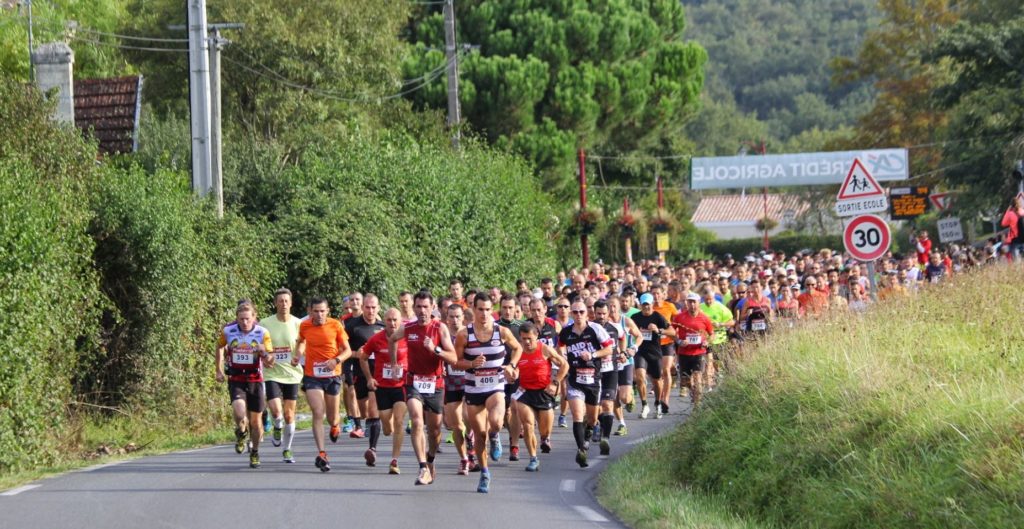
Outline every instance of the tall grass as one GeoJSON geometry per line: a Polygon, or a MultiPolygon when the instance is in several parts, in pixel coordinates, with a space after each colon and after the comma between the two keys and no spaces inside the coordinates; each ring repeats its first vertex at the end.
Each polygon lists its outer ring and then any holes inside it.
{"type": "Polygon", "coordinates": [[[727,513],[770,525],[804,527],[1024,527],[1024,326],[1022,322],[1024,271],[1015,267],[996,267],[957,277],[953,282],[928,288],[915,297],[878,304],[866,315],[838,315],[776,336],[748,357],[671,440],[675,450],[662,454],[659,462],[675,479],[666,489],[684,489],[729,508],[727,513]]]}

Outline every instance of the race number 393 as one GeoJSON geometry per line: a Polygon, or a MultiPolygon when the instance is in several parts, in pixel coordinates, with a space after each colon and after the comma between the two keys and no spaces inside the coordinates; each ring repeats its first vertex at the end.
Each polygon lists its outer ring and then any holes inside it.
{"type": "Polygon", "coordinates": [[[846,251],[856,259],[862,261],[874,261],[886,253],[890,247],[891,239],[890,231],[886,221],[875,215],[862,215],[854,218],[848,223],[844,231],[844,244],[846,251]]]}

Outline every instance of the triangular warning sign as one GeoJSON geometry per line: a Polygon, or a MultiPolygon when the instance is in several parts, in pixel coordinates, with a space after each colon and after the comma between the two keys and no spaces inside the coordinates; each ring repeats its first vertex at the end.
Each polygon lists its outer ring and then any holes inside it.
{"type": "Polygon", "coordinates": [[[951,208],[953,200],[953,194],[948,192],[944,193],[937,193],[929,195],[929,199],[935,208],[940,211],[945,211],[951,208]]]}
{"type": "Polygon", "coordinates": [[[855,158],[850,170],[837,195],[837,200],[841,201],[858,198],[863,198],[877,196],[885,196],[884,191],[875,179],[869,174],[860,161],[859,158],[855,158]]]}

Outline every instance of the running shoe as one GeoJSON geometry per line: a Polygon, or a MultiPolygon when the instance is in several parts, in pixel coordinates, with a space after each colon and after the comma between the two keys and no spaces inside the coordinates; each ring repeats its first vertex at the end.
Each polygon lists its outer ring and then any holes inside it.
{"type": "Polygon", "coordinates": [[[687,395],[687,388],[685,387],[680,387],[679,392],[679,397],[686,397],[687,395]]]}
{"type": "Polygon", "coordinates": [[[321,470],[321,472],[328,472],[331,468],[327,456],[325,452],[320,452],[315,461],[315,466],[321,470]]]}
{"type": "Polygon", "coordinates": [[[625,404],[625,409],[627,413],[631,413],[634,411],[635,407],[635,402],[631,401],[629,403],[625,404]]]}
{"type": "Polygon", "coordinates": [[[601,430],[599,427],[595,427],[593,430],[591,437],[591,441],[595,443],[599,442],[601,439],[601,430]]]}
{"type": "Polygon", "coordinates": [[[524,471],[531,472],[535,472],[539,471],[539,461],[537,457],[531,457],[529,462],[524,471]]]}
{"type": "Polygon", "coordinates": [[[515,446],[514,446],[510,448],[510,456],[509,461],[514,462],[519,460],[519,448],[515,446]]]}
{"type": "Polygon", "coordinates": [[[576,456],[575,460],[578,465],[582,468],[588,467],[587,456],[587,452],[583,449],[579,449],[576,456]]]}
{"type": "Polygon", "coordinates": [[[330,427],[329,437],[332,443],[337,443],[338,440],[341,433],[341,428],[336,425],[330,427]]]}
{"type": "Polygon", "coordinates": [[[657,419],[661,419],[663,417],[663,413],[662,408],[658,408],[656,412],[655,418],[657,419]]]}
{"type": "Polygon", "coordinates": [[[368,467],[375,467],[377,457],[374,448],[368,448],[364,453],[364,458],[368,467]]]}
{"type": "Polygon", "coordinates": [[[641,419],[647,419],[649,415],[650,411],[649,405],[645,404],[644,404],[641,410],[639,417],[641,419]]]}
{"type": "Polygon", "coordinates": [[[470,463],[469,472],[478,472],[482,471],[482,467],[480,466],[478,462],[472,461],[470,463]]]}
{"type": "Polygon", "coordinates": [[[253,450],[253,445],[251,440],[248,440],[246,444],[246,451],[247,453],[251,453],[253,450]]]}
{"type": "Polygon", "coordinates": [[[237,454],[241,454],[246,448],[246,435],[245,431],[236,428],[235,433],[236,439],[235,450],[237,454]]]}
{"type": "Polygon", "coordinates": [[[363,429],[358,427],[349,432],[349,436],[350,438],[361,439],[365,437],[365,433],[363,429]]]}
{"type": "Polygon", "coordinates": [[[260,460],[259,456],[258,451],[250,452],[250,460],[249,467],[255,469],[260,467],[260,460]]]}
{"type": "Polygon", "coordinates": [[[411,435],[411,430],[412,428],[411,421],[410,419],[407,423],[405,430],[405,431],[407,435],[411,435]]]}
{"type": "Polygon", "coordinates": [[[354,421],[350,418],[346,418],[343,424],[342,429],[343,433],[347,433],[351,432],[354,428],[354,421]]]}
{"type": "Polygon", "coordinates": [[[389,466],[389,474],[394,475],[400,475],[400,469],[398,464],[397,459],[392,459],[389,466]]]}
{"type": "Polygon", "coordinates": [[[294,463],[296,462],[293,456],[293,454],[291,450],[285,449],[287,450],[283,450],[282,454],[283,460],[286,463],[294,463]]]}
{"type": "Polygon", "coordinates": [[[604,456],[608,456],[610,453],[610,442],[606,439],[600,439],[600,455],[604,456]]]}
{"type": "Polygon", "coordinates": [[[448,434],[445,440],[446,445],[447,444],[452,444],[454,443],[453,434],[452,432],[448,432],[448,434]]]}
{"type": "Polygon", "coordinates": [[[625,436],[628,434],[628,430],[625,424],[620,424],[614,434],[614,435],[619,436],[625,436]]]}
{"type": "Polygon", "coordinates": [[[490,479],[489,472],[481,472],[481,474],[477,490],[477,492],[482,493],[489,493],[489,489],[490,479]]]}
{"type": "Polygon", "coordinates": [[[427,467],[421,467],[417,478],[414,485],[429,485],[433,480],[430,472],[427,467]]]}
{"type": "Polygon", "coordinates": [[[270,432],[272,424],[270,414],[268,413],[264,412],[262,416],[263,420],[263,429],[265,433],[270,432]]]}
{"type": "Polygon", "coordinates": [[[502,453],[502,444],[499,436],[495,436],[490,439],[490,448],[489,453],[491,460],[496,462],[500,460],[502,453]]]}
{"type": "Polygon", "coordinates": [[[427,463],[427,468],[430,474],[432,482],[436,479],[436,469],[434,463],[427,463]]]}
{"type": "Polygon", "coordinates": [[[667,402],[663,402],[661,406],[661,410],[662,414],[666,415],[669,414],[669,406],[667,402]]]}
{"type": "Polygon", "coordinates": [[[552,446],[549,438],[542,439],[540,444],[541,452],[546,454],[551,452],[552,446]]]}
{"type": "Polygon", "coordinates": [[[470,464],[468,459],[462,459],[459,466],[458,475],[468,475],[469,471],[470,464]]]}
{"type": "Polygon", "coordinates": [[[279,447],[281,444],[282,434],[283,428],[273,427],[272,443],[274,447],[279,447]]]}
{"type": "Polygon", "coordinates": [[[558,427],[563,428],[568,428],[567,423],[565,415],[559,415],[557,425],[558,423],[558,427]]]}

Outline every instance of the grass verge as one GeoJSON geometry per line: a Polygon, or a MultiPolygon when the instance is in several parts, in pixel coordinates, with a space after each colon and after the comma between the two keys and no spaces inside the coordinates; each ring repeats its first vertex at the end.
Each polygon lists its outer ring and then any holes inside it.
{"type": "Polygon", "coordinates": [[[750,526],[891,528],[902,527],[1024,527],[1024,334],[1021,322],[1019,285],[1024,281],[1024,269],[995,266],[928,289],[915,297],[878,304],[866,315],[840,315],[780,334],[748,356],[684,426],[663,438],[644,445],[609,469],[598,492],[602,502],[635,527],[746,527],[750,526]]]}

